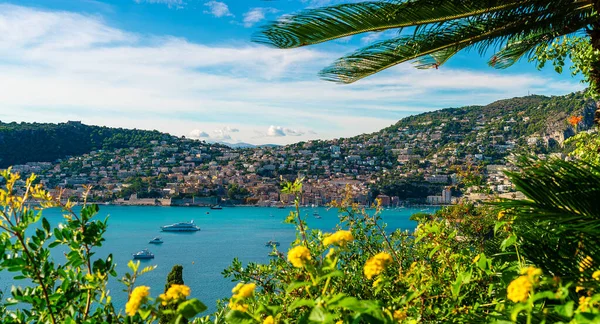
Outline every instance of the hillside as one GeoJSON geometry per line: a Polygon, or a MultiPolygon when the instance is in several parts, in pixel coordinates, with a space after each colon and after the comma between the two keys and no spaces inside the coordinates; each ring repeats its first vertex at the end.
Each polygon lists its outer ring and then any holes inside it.
{"type": "Polygon", "coordinates": [[[449,108],[406,117],[391,126],[374,133],[361,135],[352,138],[330,141],[336,143],[349,141],[365,143],[371,153],[378,152],[385,158],[392,158],[402,153],[423,158],[451,150],[458,157],[474,154],[486,154],[490,157],[502,159],[508,149],[515,150],[532,150],[536,153],[544,153],[559,152],[563,150],[561,145],[564,140],[574,134],[574,130],[567,122],[568,117],[574,115],[583,115],[583,120],[579,126],[580,130],[589,129],[593,123],[594,101],[584,98],[582,93],[573,93],[565,96],[554,96],[550,97],[535,95],[502,100],[483,106],[471,106],[459,108],[449,108]],[[393,149],[402,150],[394,153],[393,149]]]}
{"type": "Polygon", "coordinates": [[[189,204],[193,197],[215,197],[268,205],[280,199],[280,177],[291,179],[300,175],[306,177],[304,203],[323,204],[343,196],[346,185],[351,185],[360,203],[366,203],[379,194],[384,194],[399,201],[424,202],[428,196],[437,195],[456,179],[456,167],[474,164],[483,170],[480,186],[487,192],[505,192],[513,190],[500,170],[507,166],[507,156],[523,152],[541,154],[564,153],[563,141],[575,132],[566,120],[571,115],[584,115],[579,130],[591,127],[595,104],[578,93],[565,96],[531,96],[498,101],[488,105],[444,109],[408,117],[378,132],[347,138],[302,142],[285,146],[267,146],[239,149],[172,136],[154,131],[127,130],[83,125],[76,122],[61,124],[0,124],[0,147],[2,166],[60,159],[60,163],[33,163],[15,166],[15,171],[40,174],[40,181],[50,187],[68,188],[73,196],[81,195],[83,185],[95,184],[94,199],[105,201],[131,197],[151,199],[143,203],[155,204],[153,199],[173,199],[173,204],[189,204]]]}
{"type": "Polygon", "coordinates": [[[51,162],[69,156],[81,155],[94,150],[111,150],[121,148],[149,146],[152,140],[170,140],[172,136],[156,131],[102,127],[85,125],[79,122],[70,122],[57,124],[41,123],[0,123],[0,169],[16,164],[22,164],[28,162],[51,162]]]}

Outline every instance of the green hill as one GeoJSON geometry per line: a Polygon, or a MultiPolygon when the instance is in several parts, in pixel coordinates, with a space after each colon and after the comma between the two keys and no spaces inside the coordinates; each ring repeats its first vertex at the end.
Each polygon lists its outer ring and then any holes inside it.
{"type": "Polygon", "coordinates": [[[161,141],[174,139],[170,135],[155,131],[115,128],[85,125],[79,122],[70,122],[57,124],[43,123],[0,123],[0,169],[16,164],[22,164],[28,162],[51,162],[69,156],[81,155],[94,150],[106,150],[133,147],[144,147],[150,145],[150,141],[155,140],[161,141]]]}

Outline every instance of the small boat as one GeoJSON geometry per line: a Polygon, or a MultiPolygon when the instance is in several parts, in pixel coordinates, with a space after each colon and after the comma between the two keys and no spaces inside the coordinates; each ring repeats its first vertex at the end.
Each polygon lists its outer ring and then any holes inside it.
{"type": "Polygon", "coordinates": [[[136,259],[152,259],[154,258],[154,254],[149,251],[148,249],[145,249],[143,250],[133,254],[133,258],[136,259]]]}
{"type": "Polygon", "coordinates": [[[273,247],[280,246],[280,243],[278,241],[270,240],[267,242],[266,242],[265,246],[268,247],[273,247]]]}
{"type": "Polygon", "coordinates": [[[192,221],[188,223],[184,222],[176,223],[171,225],[161,226],[161,230],[167,232],[165,231],[176,232],[180,232],[199,231],[200,229],[201,228],[195,225],[193,219],[192,221]]]}
{"type": "Polygon", "coordinates": [[[321,217],[317,211],[316,210],[313,214],[314,217],[318,219],[322,218],[321,217]]]}
{"type": "Polygon", "coordinates": [[[211,206],[210,209],[216,210],[220,210],[223,208],[219,205],[213,205],[215,206],[211,206]]]}
{"type": "Polygon", "coordinates": [[[160,237],[156,237],[154,238],[150,241],[148,242],[151,244],[162,244],[163,242],[160,237]]]}

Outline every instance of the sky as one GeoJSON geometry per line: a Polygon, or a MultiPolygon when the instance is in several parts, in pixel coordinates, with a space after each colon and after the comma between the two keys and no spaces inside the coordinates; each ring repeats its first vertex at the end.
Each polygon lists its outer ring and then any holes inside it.
{"type": "Polygon", "coordinates": [[[403,117],[440,108],[487,104],[496,100],[532,94],[561,95],[583,89],[584,85],[567,72],[559,75],[550,67],[539,71],[525,60],[506,70],[493,70],[486,65],[487,58],[472,52],[460,53],[438,70],[416,70],[409,64],[403,64],[350,85],[342,85],[320,80],[317,72],[338,58],[363,46],[394,35],[390,32],[370,33],[303,48],[282,50],[250,42],[252,35],[270,20],[308,8],[336,4],[337,0],[25,0],[4,2],[0,2],[0,122],[63,122],[75,120],[94,125],[155,130],[208,141],[261,144],[286,144],[314,139],[331,139],[373,132],[393,124],[403,117]]]}

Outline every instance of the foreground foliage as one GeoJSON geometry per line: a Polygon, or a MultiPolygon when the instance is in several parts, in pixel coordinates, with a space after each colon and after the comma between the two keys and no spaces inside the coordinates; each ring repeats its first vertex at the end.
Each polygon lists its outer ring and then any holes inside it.
{"type": "MultiPolygon", "coordinates": [[[[445,322],[460,323],[486,322],[499,323],[519,322],[534,323],[592,323],[600,321],[600,208],[594,200],[600,189],[600,166],[589,162],[540,161],[527,159],[522,162],[522,172],[509,175],[516,186],[529,199],[498,201],[490,206],[459,205],[442,209],[434,214],[417,214],[412,217],[419,224],[414,232],[397,230],[390,232],[383,221],[379,205],[367,210],[354,204],[350,190],[345,198],[333,205],[340,210],[340,221],[335,231],[328,233],[308,228],[299,211],[302,180],[285,184],[281,192],[296,195],[296,208],[286,220],[297,228],[297,238],[288,251],[273,251],[276,256],[267,264],[233,262],[223,274],[238,282],[229,299],[220,304],[215,314],[194,319],[194,323],[395,323],[445,322]]],[[[123,323],[167,321],[180,323],[193,318],[207,308],[197,299],[189,299],[191,290],[178,279],[168,284],[164,293],[153,297],[148,287],[135,285],[136,278],[153,267],[140,269],[138,264],[130,262],[131,272],[122,277],[129,297],[124,310],[116,311],[106,290],[107,278],[116,276],[111,258],[94,259],[94,248],[102,244],[107,221],[93,220],[99,207],[86,204],[78,214],[73,213],[69,205],[62,206],[67,214],[60,225],[53,226],[42,216],[40,208],[27,204],[34,198],[44,207],[57,206],[59,200],[48,195],[40,186],[32,185],[34,177],[26,179],[24,195],[14,195],[19,177],[7,171],[2,174],[7,183],[0,193],[2,225],[1,247],[3,252],[0,269],[16,273],[16,280],[27,279],[34,282],[34,286],[13,288],[10,298],[2,301],[0,320],[4,323],[123,323]],[[66,262],[58,261],[49,251],[58,248],[65,249],[66,262]]]]}

